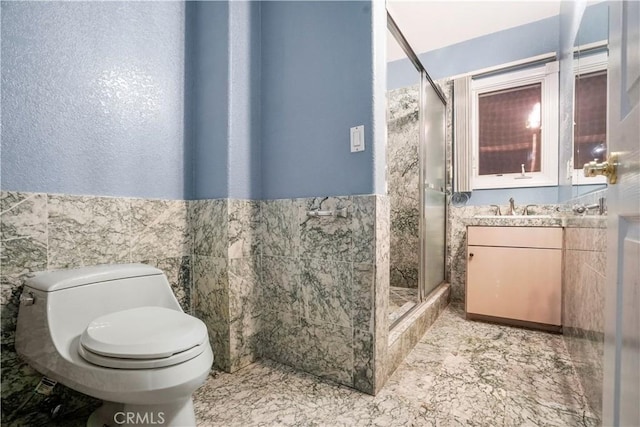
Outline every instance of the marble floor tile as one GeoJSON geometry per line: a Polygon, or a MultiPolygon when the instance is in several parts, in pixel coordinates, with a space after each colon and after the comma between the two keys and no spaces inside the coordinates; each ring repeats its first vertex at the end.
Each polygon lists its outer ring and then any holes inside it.
{"type": "Polygon", "coordinates": [[[215,372],[195,394],[194,401],[199,426],[470,426],[596,426],[599,422],[587,404],[561,336],[540,332],[464,320],[462,306],[454,305],[447,308],[391,377],[383,389],[374,397],[267,360],[260,361],[233,374],[215,372]]]}

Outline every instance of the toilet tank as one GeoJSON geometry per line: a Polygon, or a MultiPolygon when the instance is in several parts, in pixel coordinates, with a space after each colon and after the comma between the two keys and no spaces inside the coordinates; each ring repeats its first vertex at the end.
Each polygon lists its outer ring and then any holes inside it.
{"type": "Polygon", "coordinates": [[[122,264],[118,265],[105,265],[47,272],[34,273],[27,278],[23,291],[18,316],[16,347],[21,347],[26,344],[19,338],[29,337],[28,341],[35,345],[39,339],[50,340],[62,355],[71,346],[71,342],[79,336],[93,319],[106,314],[143,306],[157,306],[182,311],[163,272],[156,268],[142,264],[122,264]]]}

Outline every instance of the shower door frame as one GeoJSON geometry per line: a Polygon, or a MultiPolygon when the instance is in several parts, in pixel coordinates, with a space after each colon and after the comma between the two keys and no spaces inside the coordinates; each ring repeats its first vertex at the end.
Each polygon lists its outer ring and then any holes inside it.
{"type": "Polygon", "coordinates": [[[447,176],[446,133],[446,111],[447,101],[446,97],[440,88],[432,79],[391,16],[387,10],[387,28],[420,74],[419,121],[420,130],[419,135],[419,195],[420,213],[418,230],[419,234],[419,246],[418,299],[413,307],[389,325],[389,330],[393,329],[426,300],[427,296],[426,291],[426,256],[425,219],[425,203],[427,140],[426,117],[426,97],[427,83],[431,86],[445,107],[445,142],[444,146],[445,154],[443,169],[445,174],[443,182],[445,186],[442,190],[445,195],[444,208],[444,236],[443,279],[442,283],[446,282],[447,276],[446,266],[448,255],[446,241],[448,230],[448,211],[447,207],[448,199],[446,187],[448,185],[447,176]]]}

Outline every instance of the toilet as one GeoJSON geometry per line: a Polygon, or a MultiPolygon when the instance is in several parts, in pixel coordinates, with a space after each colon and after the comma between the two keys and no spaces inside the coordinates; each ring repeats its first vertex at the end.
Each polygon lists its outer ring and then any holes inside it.
{"type": "Polygon", "coordinates": [[[205,323],[182,311],[163,272],[145,264],[122,264],[97,266],[66,270],[34,273],[28,276],[20,300],[15,343],[17,353],[39,372],[71,388],[104,401],[104,405],[92,414],[86,425],[137,425],[196,426],[191,394],[206,381],[213,362],[213,356],[205,323]]]}

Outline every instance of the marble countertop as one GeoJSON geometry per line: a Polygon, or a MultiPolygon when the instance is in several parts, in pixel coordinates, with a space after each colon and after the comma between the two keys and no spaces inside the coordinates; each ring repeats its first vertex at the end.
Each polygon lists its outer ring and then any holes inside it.
{"type": "Polygon", "coordinates": [[[606,228],[607,224],[607,216],[597,216],[593,215],[585,216],[577,216],[573,215],[569,216],[564,215],[552,216],[537,215],[525,216],[507,216],[477,215],[473,217],[464,218],[463,221],[466,226],[492,226],[515,227],[556,227],[579,228],[606,228]]]}

